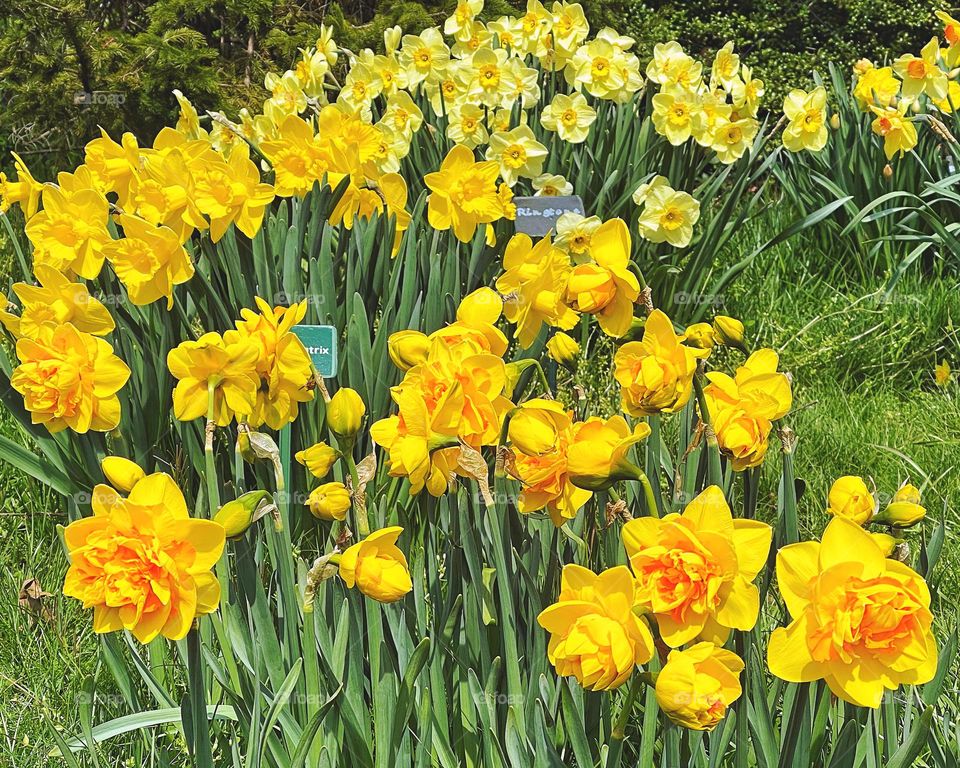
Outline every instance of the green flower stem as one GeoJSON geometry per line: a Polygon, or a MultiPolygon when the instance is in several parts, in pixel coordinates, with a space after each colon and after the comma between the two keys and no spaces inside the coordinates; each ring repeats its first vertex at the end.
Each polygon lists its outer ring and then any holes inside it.
{"type": "Polygon", "coordinates": [[[644,490],[645,502],[650,516],[660,518],[656,497],[651,483],[645,472],[639,471],[638,479],[644,490]]]}
{"type": "Polygon", "coordinates": [[[661,487],[659,478],[661,451],[661,425],[659,413],[649,417],[648,423],[651,430],[647,444],[646,457],[646,474],[655,488],[656,516],[660,516],[664,513],[665,505],[660,491],[661,487]]]}
{"type": "Polygon", "coordinates": [[[276,531],[275,526],[267,526],[268,534],[274,541],[274,561],[279,572],[280,582],[279,594],[284,616],[284,648],[286,660],[291,663],[301,655],[300,640],[298,629],[299,608],[296,597],[298,593],[294,569],[295,558],[291,536],[289,495],[286,488],[285,478],[290,466],[291,446],[291,429],[289,425],[280,430],[280,458],[275,467],[276,498],[281,521],[281,529],[276,531]]]}
{"type": "Polygon", "coordinates": [[[193,761],[194,768],[213,768],[213,762],[211,742],[206,707],[204,676],[200,637],[195,626],[188,632],[187,639],[188,693],[192,723],[192,742],[189,746],[193,761]]]}
{"type": "Polygon", "coordinates": [[[635,672],[631,679],[625,702],[615,721],[611,736],[613,740],[622,741],[624,738],[626,725],[632,712],[633,707],[638,694],[645,681],[640,675],[635,672]]]}
{"type": "MultiPolygon", "coordinates": [[[[351,479],[352,489],[355,500],[359,490],[359,478],[357,468],[352,454],[352,450],[346,450],[346,446],[341,444],[340,448],[351,479]]],[[[361,539],[366,537],[370,534],[369,518],[364,504],[362,508],[354,502],[354,509],[358,533],[361,539]]]]}
{"type": "Polygon", "coordinates": [[[701,419],[705,426],[705,434],[708,452],[708,477],[711,485],[716,485],[722,488],[722,480],[723,476],[721,466],[719,444],[711,420],[702,383],[696,373],[693,380],[698,405],[701,419]]]}

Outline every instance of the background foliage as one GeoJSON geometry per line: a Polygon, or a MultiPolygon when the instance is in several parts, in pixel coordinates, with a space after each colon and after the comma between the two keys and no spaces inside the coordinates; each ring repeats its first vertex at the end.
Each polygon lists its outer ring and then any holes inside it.
{"type": "MultiPolygon", "coordinates": [[[[97,134],[100,125],[113,135],[129,129],[145,142],[176,114],[176,104],[170,90],[178,84],[196,104],[234,114],[241,107],[259,106],[264,96],[262,81],[267,70],[286,70],[299,48],[314,43],[322,23],[332,24],[342,45],[350,49],[382,46],[382,30],[397,23],[405,29],[421,29],[441,22],[455,4],[449,0],[348,0],[340,3],[317,0],[107,0],[52,0],[48,3],[0,0],[0,155],[15,149],[40,173],[80,163],[82,146],[97,134]],[[103,103],[77,104],[77,97],[90,92],[103,103]]],[[[789,87],[809,83],[813,67],[824,69],[827,61],[849,64],[868,51],[878,59],[897,55],[933,33],[933,11],[943,4],[933,0],[904,4],[896,0],[777,0],[616,1],[589,0],[583,3],[595,29],[607,23],[636,38],[639,57],[644,61],[656,42],[677,38],[694,56],[707,55],[728,40],[736,40],[746,60],[767,84],[769,104],[779,100],[789,87]]],[[[519,0],[489,0],[482,15],[487,20],[523,6],[519,0]]]]}

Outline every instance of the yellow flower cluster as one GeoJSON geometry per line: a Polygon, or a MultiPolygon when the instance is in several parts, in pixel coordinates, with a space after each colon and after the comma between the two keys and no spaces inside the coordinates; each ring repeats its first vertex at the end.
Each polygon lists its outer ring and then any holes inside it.
{"type": "Polygon", "coordinates": [[[413,494],[425,488],[436,497],[446,492],[455,474],[467,472],[460,464],[460,444],[475,450],[498,443],[503,417],[512,407],[506,366],[502,358],[507,346],[506,338],[494,325],[501,315],[502,300],[490,289],[479,289],[464,299],[457,313],[457,321],[428,336],[407,330],[390,337],[391,357],[405,372],[402,382],[390,390],[399,414],[376,421],[370,429],[373,440],[389,452],[390,475],[409,478],[413,494]]]}
{"type": "Polygon", "coordinates": [[[307,386],[313,376],[311,359],[299,339],[290,329],[305,317],[307,302],[274,308],[258,297],[256,301],[260,314],[244,308],[235,329],[222,334],[210,331],[194,341],[185,341],[168,353],[167,362],[170,371],[178,381],[173,394],[173,410],[177,419],[187,421],[211,415],[218,426],[226,426],[235,418],[256,427],[264,424],[277,430],[296,419],[300,403],[313,399],[313,391],[307,386]]]}
{"type": "Polygon", "coordinates": [[[854,66],[855,80],[853,95],[862,110],[873,113],[872,131],[883,140],[884,151],[888,160],[911,151],[918,143],[918,132],[914,118],[908,116],[908,112],[918,113],[932,110],[949,116],[960,104],[960,49],[959,22],[943,11],[938,11],[936,15],[942,23],[946,47],[941,47],[939,38],[933,36],[917,55],[909,52],[900,56],[889,66],[875,66],[869,59],[862,59],[854,66]]]}
{"type": "Polygon", "coordinates": [[[656,679],[656,695],[661,706],[671,719],[691,729],[710,730],[724,717],[726,708],[741,694],[738,677],[745,664],[735,654],[721,649],[731,628],[749,630],[758,622],[759,592],[752,582],[765,564],[772,537],[771,527],[759,521],[734,519],[719,487],[710,486],[690,503],[682,514],[632,519],[621,531],[630,565],[612,568],[597,576],[581,566],[565,565],[558,601],[541,612],[538,622],[551,634],[548,655],[558,674],[574,676],[586,689],[613,689],[627,680],[638,665],[648,662],[654,653],[648,621],[654,621],[664,642],[674,649],[698,639],[689,649],[673,651],[656,679]]]}
{"type": "Polygon", "coordinates": [[[623,336],[631,326],[635,303],[640,295],[640,284],[631,264],[631,237],[623,219],[612,219],[602,223],[570,213],[561,216],[556,242],[548,235],[535,244],[526,234],[517,234],[508,242],[503,259],[504,273],[497,279],[496,288],[505,296],[504,315],[516,328],[517,340],[526,349],[533,344],[544,325],[566,330],[575,326],[581,313],[594,316],[603,332],[614,337],[623,336]]]}
{"type": "Polygon", "coordinates": [[[755,78],[750,67],[742,64],[732,42],[726,43],[716,54],[708,74],[702,64],[687,54],[677,42],[673,41],[654,46],[653,57],[646,69],[647,79],[659,87],[659,91],[653,98],[653,122],[656,131],[674,145],[681,145],[692,139],[698,144],[711,150],[722,164],[732,164],[746,153],[759,129],[757,114],[764,91],[764,82],[755,78]]]}

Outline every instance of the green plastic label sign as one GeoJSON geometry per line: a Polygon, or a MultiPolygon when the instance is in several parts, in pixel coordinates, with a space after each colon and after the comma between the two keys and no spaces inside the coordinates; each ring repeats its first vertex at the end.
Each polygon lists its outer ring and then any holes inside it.
{"type": "Polygon", "coordinates": [[[311,358],[313,364],[319,374],[324,378],[335,377],[337,368],[338,359],[336,330],[333,326],[318,325],[298,325],[291,328],[303,344],[311,358]]]}

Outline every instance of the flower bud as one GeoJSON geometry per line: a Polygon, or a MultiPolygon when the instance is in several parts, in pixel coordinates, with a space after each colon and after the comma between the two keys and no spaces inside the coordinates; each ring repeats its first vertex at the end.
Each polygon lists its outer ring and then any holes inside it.
{"type": "Polygon", "coordinates": [[[896,547],[901,541],[901,540],[887,533],[875,532],[870,532],[871,537],[883,553],[884,557],[889,557],[893,554],[896,547]]]}
{"type": "Polygon", "coordinates": [[[295,454],[296,461],[305,466],[311,474],[320,479],[326,476],[339,456],[339,452],[324,442],[320,442],[295,454]]]}
{"type": "Polygon", "coordinates": [[[402,30],[400,26],[394,26],[384,30],[383,35],[386,55],[389,56],[395,52],[399,47],[402,36],[402,30]]]}
{"type": "Polygon", "coordinates": [[[257,513],[260,509],[261,505],[270,499],[270,495],[267,491],[258,490],[246,493],[234,500],[228,502],[221,506],[214,516],[214,521],[220,523],[225,529],[227,538],[233,539],[241,537],[258,517],[257,513]]]}
{"type": "Polygon", "coordinates": [[[829,492],[827,513],[835,517],[841,517],[851,520],[861,526],[870,521],[874,514],[877,506],[874,498],[863,479],[857,476],[844,476],[835,481],[829,492]]]}
{"type": "Polygon", "coordinates": [[[715,341],[715,331],[709,323],[701,322],[688,326],[683,337],[683,343],[694,348],[706,350],[710,350],[714,347],[715,341]]]}
{"type": "Polygon", "coordinates": [[[573,371],[576,368],[580,351],[580,346],[571,336],[561,331],[554,334],[546,343],[546,348],[549,356],[556,362],[573,371]]]}
{"type": "Polygon", "coordinates": [[[404,529],[395,526],[375,531],[361,541],[351,546],[342,554],[339,564],[339,573],[348,588],[357,587],[364,595],[383,603],[395,602],[412,590],[412,583],[406,559],[402,551],[395,544],[404,529]]]}
{"type": "Polygon", "coordinates": [[[351,388],[340,388],[331,399],[327,406],[327,422],[330,429],[338,438],[350,440],[359,432],[365,412],[365,406],[359,394],[351,388]]]}
{"type": "Polygon", "coordinates": [[[317,519],[330,521],[337,520],[344,520],[351,505],[350,492],[342,482],[329,482],[319,486],[311,492],[306,503],[310,511],[317,519]]]}
{"type": "Polygon", "coordinates": [[[900,528],[910,527],[918,523],[925,517],[926,511],[920,503],[921,498],[919,490],[914,486],[908,483],[900,488],[894,495],[892,500],[885,510],[874,518],[874,522],[900,528]]]}
{"type": "Polygon", "coordinates": [[[882,172],[885,179],[890,179],[893,175],[893,170],[891,165],[888,162],[884,167],[882,172]]]}
{"type": "Polygon", "coordinates": [[[401,330],[390,335],[387,342],[388,354],[392,362],[402,371],[406,371],[426,360],[430,344],[429,338],[421,332],[412,330],[401,330]]]}
{"type": "Polygon", "coordinates": [[[557,449],[561,431],[569,424],[569,418],[562,404],[557,401],[541,399],[535,399],[526,402],[512,412],[508,429],[508,438],[513,447],[525,456],[539,456],[557,449]]]}
{"type": "Polygon", "coordinates": [[[144,470],[134,462],[126,458],[117,456],[108,456],[101,459],[101,469],[108,482],[117,490],[128,494],[138,482],[146,476],[144,470]]]}
{"type": "Polygon", "coordinates": [[[746,352],[744,341],[745,328],[742,322],[734,318],[727,316],[719,315],[714,318],[713,325],[713,329],[716,343],[725,346],[733,347],[746,352]]]}
{"type": "Polygon", "coordinates": [[[838,113],[833,113],[830,120],[830,125],[833,130],[838,130],[841,126],[841,122],[840,117],[838,113]]]}

